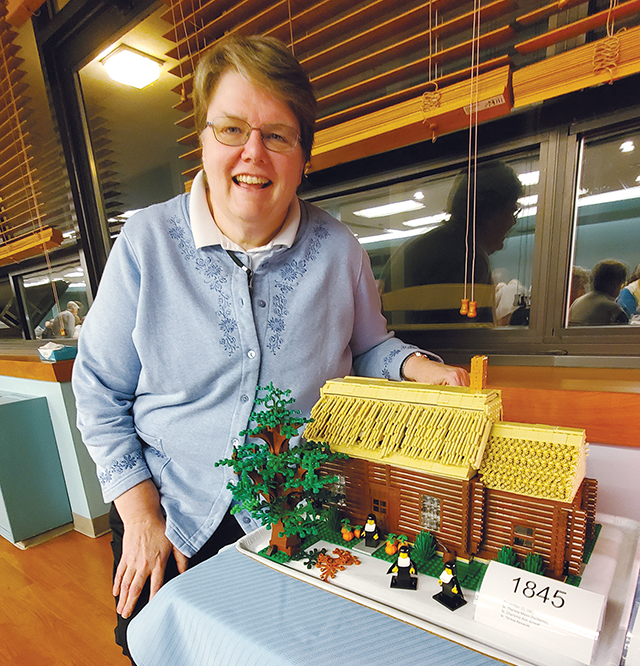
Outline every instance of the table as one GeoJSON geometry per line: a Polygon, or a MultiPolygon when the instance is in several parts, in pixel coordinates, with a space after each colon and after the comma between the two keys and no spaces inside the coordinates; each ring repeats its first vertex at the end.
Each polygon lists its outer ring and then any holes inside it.
{"type": "Polygon", "coordinates": [[[248,558],[230,546],[208,561],[183,574],[161,589],[154,599],[131,623],[128,636],[130,650],[138,666],[327,666],[347,664],[429,664],[447,666],[497,666],[500,662],[422,630],[278,572],[248,558]]]}
{"type": "MultiPolygon", "coordinates": [[[[130,647],[138,666],[331,666],[344,663],[362,665],[400,662],[413,665],[428,663],[437,666],[494,666],[501,663],[484,655],[287,576],[247,557],[231,546],[212,559],[183,574],[162,589],[147,608],[131,624],[129,634],[130,647]]],[[[600,480],[598,504],[606,514],[628,516],[640,522],[640,493],[636,478],[640,455],[640,449],[591,445],[587,463],[589,475],[600,480]]],[[[639,585],[636,589],[625,666],[640,666],[639,585]]]]}

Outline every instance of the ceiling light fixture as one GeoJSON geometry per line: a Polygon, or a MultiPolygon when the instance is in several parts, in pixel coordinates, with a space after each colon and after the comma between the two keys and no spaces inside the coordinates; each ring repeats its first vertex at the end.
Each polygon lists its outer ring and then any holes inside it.
{"type": "Polygon", "coordinates": [[[423,234],[430,229],[427,227],[421,227],[416,229],[404,230],[388,230],[384,233],[358,238],[359,244],[364,245],[382,241],[386,243],[389,241],[406,238],[423,234]]]}
{"type": "Polygon", "coordinates": [[[529,172],[518,174],[518,178],[524,187],[530,186],[538,184],[540,172],[538,171],[529,172]]]}
{"type": "Polygon", "coordinates": [[[605,192],[593,195],[585,196],[579,198],[577,204],[580,207],[605,203],[609,203],[634,199],[640,198],[640,187],[633,187],[620,190],[605,192]]]}
{"type": "Polygon", "coordinates": [[[634,142],[630,140],[625,140],[627,141],[622,142],[620,146],[620,151],[623,153],[630,153],[634,151],[635,150],[635,146],[634,142]]]}
{"type": "Polygon", "coordinates": [[[367,218],[372,218],[385,217],[401,213],[414,211],[424,208],[423,204],[414,200],[406,200],[365,209],[354,212],[354,215],[367,218]]]}
{"type": "Polygon", "coordinates": [[[145,87],[159,78],[161,65],[163,61],[126,45],[121,44],[100,60],[112,80],[140,89],[145,87]]]}
{"type": "Polygon", "coordinates": [[[523,209],[524,208],[537,205],[538,199],[538,195],[536,194],[534,195],[526,196],[518,198],[517,201],[523,209]]]}
{"type": "Polygon", "coordinates": [[[442,222],[450,220],[451,215],[448,213],[440,213],[433,215],[414,219],[402,222],[403,225],[411,227],[418,227],[427,226],[432,227],[439,226],[442,222]]]}

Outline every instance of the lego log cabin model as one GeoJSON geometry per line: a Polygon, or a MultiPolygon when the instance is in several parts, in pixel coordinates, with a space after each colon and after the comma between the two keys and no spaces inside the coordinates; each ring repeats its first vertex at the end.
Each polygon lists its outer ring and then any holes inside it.
{"type": "Polygon", "coordinates": [[[453,610],[465,604],[456,573],[456,563],[496,560],[559,579],[580,574],[586,544],[595,540],[597,481],[585,478],[586,458],[585,431],[576,429],[502,422],[501,392],[486,388],[487,357],[473,357],[470,387],[445,387],[350,377],[326,382],[309,421],[286,407],[295,400],[271,385],[256,403],[267,408],[251,415],[257,426],[240,434],[248,437],[232,458],[217,463],[232,466],[239,479],[229,486],[236,500],[272,531],[266,556],[286,559],[307,557],[307,566],[320,566],[325,580],[359,559],[348,552],[359,541],[367,552],[390,562],[391,586],[415,588],[416,569],[439,578],[441,592],[433,597],[453,610]],[[310,549],[321,531],[323,540],[338,545],[333,555],[310,549]],[[289,441],[305,423],[304,439],[289,449],[289,441]]]}

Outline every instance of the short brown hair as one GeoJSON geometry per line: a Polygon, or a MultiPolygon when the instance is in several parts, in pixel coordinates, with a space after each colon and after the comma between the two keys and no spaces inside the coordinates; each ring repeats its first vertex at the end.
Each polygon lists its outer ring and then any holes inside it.
{"type": "Polygon", "coordinates": [[[260,36],[245,37],[236,35],[226,37],[202,55],[195,71],[193,96],[196,131],[200,134],[206,126],[208,107],[221,77],[227,70],[234,70],[246,78],[258,84],[289,107],[296,117],[300,126],[301,145],[307,161],[310,158],[315,128],[316,112],[316,100],[312,85],[308,76],[300,64],[283,43],[275,38],[260,36]]]}
{"type": "Polygon", "coordinates": [[[594,268],[592,274],[593,289],[599,292],[612,293],[624,285],[627,277],[627,268],[625,264],[617,260],[612,259],[608,259],[599,262],[594,268]]]}

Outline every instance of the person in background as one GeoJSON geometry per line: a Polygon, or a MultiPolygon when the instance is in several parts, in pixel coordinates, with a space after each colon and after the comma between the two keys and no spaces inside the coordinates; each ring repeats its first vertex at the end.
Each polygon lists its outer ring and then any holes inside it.
{"type": "Polygon", "coordinates": [[[53,318],[51,329],[54,338],[61,337],[66,337],[70,338],[74,337],[75,326],[81,321],[78,315],[80,305],[74,301],[69,301],[66,306],[66,309],[53,318]]]}
{"type": "Polygon", "coordinates": [[[96,465],[105,501],[113,503],[111,514],[118,621],[115,638],[127,655],[126,624],[168,579],[216,553],[218,549],[259,526],[246,512],[230,515],[232,470],[214,463],[231,456],[249,422],[258,386],[290,389],[300,412],[307,417],[326,379],[352,374],[452,385],[469,384],[467,371],[446,365],[435,355],[404,343],[388,333],[367,254],[345,225],[296,196],[313,143],[316,103],[309,77],[284,45],[273,38],[229,36],[201,57],[194,79],[195,126],[201,141],[203,169],[194,179],[190,192],[144,210],[129,218],[112,248],[95,301],[83,324],[72,378],[82,437],[96,465]]]}
{"type": "Polygon", "coordinates": [[[599,325],[622,324],[628,323],[629,317],[616,301],[622,287],[626,281],[627,271],[625,264],[613,259],[600,261],[594,268],[592,274],[593,290],[576,299],[571,306],[569,312],[569,325],[599,325]]]}
{"type": "Polygon", "coordinates": [[[581,266],[575,265],[572,270],[572,275],[570,289],[570,306],[578,298],[587,293],[591,280],[591,272],[587,269],[581,266]]]}
{"type": "Polygon", "coordinates": [[[408,313],[407,323],[470,323],[477,322],[494,323],[493,288],[489,290],[491,297],[486,305],[479,304],[477,317],[472,319],[460,314],[461,299],[464,293],[465,274],[470,285],[473,276],[475,285],[493,285],[490,255],[503,248],[505,238],[516,222],[516,216],[519,210],[518,199],[523,193],[523,187],[513,169],[502,161],[494,160],[478,165],[477,175],[472,175],[470,184],[467,169],[457,175],[448,199],[447,208],[450,218],[440,226],[409,241],[395,251],[384,269],[381,277],[383,294],[407,287],[436,284],[441,285],[435,306],[408,313]],[[474,192],[475,218],[475,252],[472,225],[467,223],[469,191],[474,192]],[[446,293],[452,294],[448,302],[443,302],[446,293]]]}
{"type": "Polygon", "coordinates": [[[616,301],[625,312],[629,318],[640,315],[640,265],[638,265],[632,275],[627,282],[626,286],[621,289],[616,301]]]}

